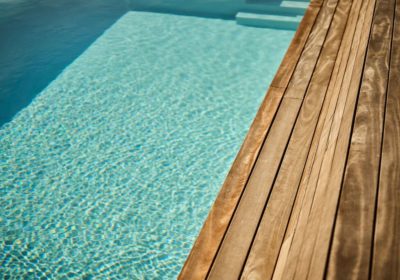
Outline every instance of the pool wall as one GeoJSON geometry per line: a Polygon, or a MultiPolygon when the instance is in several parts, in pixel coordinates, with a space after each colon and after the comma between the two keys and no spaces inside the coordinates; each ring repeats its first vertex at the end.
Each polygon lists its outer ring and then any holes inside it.
{"type": "Polygon", "coordinates": [[[271,12],[272,9],[274,13],[282,14],[286,14],[288,10],[281,10],[280,7],[282,0],[271,0],[260,3],[249,2],[248,0],[189,0],[191,1],[183,0],[130,0],[130,8],[134,10],[142,10],[156,12],[163,12],[179,14],[194,15],[208,17],[212,17],[229,18],[233,19],[238,12],[245,12],[258,13],[271,12]]]}

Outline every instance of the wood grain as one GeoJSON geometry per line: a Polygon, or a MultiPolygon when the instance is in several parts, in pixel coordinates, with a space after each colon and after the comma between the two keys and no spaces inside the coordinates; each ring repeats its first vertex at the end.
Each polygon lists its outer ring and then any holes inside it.
{"type": "Polygon", "coordinates": [[[264,205],[269,192],[269,188],[265,188],[258,182],[264,182],[270,186],[273,182],[276,172],[279,167],[279,163],[286,146],[286,141],[276,141],[282,139],[289,139],[292,127],[287,119],[295,119],[301,104],[301,100],[291,99],[284,99],[278,112],[261,152],[242,198],[239,203],[237,210],[220,249],[213,266],[208,279],[238,279],[248,251],[264,205]],[[265,172],[265,163],[276,163],[268,166],[268,172],[265,172]]]}
{"type": "Polygon", "coordinates": [[[387,105],[385,121],[379,188],[377,210],[373,257],[372,279],[400,279],[400,187],[400,100],[400,4],[397,0],[395,15],[395,21],[393,37],[387,98],[387,105]]]}
{"type": "Polygon", "coordinates": [[[388,75],[389,71],[389,60],[393,20],[394,0],[377,2],[368,49],[355,117],[354,125],[339,205],[334,234],[328,270],[328,279],[367,279],[369,275],[369,268],[374,224],[375,204],[378,182],[380,160],[388,75]]]}
{"type": "MultiPolygon", "coordinates": [[[[300,213],[308,213],[309,211],[302,211],[311,207],[312,200],[315,190],[316,182],[311,182],[310,179],[313,169],[318,170],[318,166],[321,166],[322,157],[316,158],[317,151],[321,154],[325,147],[320,144],[321,139],[327,139],[327,135],[329,131],[325,129],[332,118],[337,104],[341,87],[350,53],[352,43],[356,28],[361,5],[362,1],[354,1],[352,4],[345,32],[335,64],[333,72],[326,95],[326,100],[322,109],[306,163],[298,192],[289,223],[274,272],[273,279],[293,279],[295,271],[296,265],[295,261],[299,253],[301,243],[292,243],[294,235],[297,229],[300,213]],[[289,252],[291,252],[291,258],[289,258],[289,252]]],[[[306,232],[300,227],[298,233],[306,232]]],[[[299,236],[296,240],[303,240],[299,236]]],[[[318,177],[313,176],[314,179],[318,177]]]]}
{"type": "Polygon", "coordinates": [[[337,2],[337,0],[330,0],[325,3],[320,12],[316,24],[318,27],[312,31],[306,45],[289,85],[285,95],[292,98],[284,98],[261,151],[253,171],[222,244],[209,275],[208,279],[237,279],[240,275],[243,266],[254,235],[266,202],[268,197],[276,174],[290,136],[312,74],[332,19],[337,2]]]}
{"type": "Polygon", "coordinates": [[[400,0],[315,0],[310,5],[253,123],[242,147],[180,275],[180,279],[334,279],[400,279],[400,140],[400,0]]]}
{"type": "Polygon", "coordinates": [[[307,191],[301,207],[298,220],[294,232],[290,249],[286,261],[284,277],[288,279],[321,279],[324,273],[336,208],[344,166],[356,100],[358,93],[358,87],[361,77],[371,23],[369,16],[373,17],[374,1],[356,1],[357,6],[361,3],[360,13],[357,17],[355,32],[350,48],[349,58],[345,66],[342,82],[335,85],[335,91],[339,90],[337,102],[331,108],[324,122],[313,165],[305,187],[307,191]]]}
{"type": "Polygon", "coordinates": [[[287,51],[281,64],[277,71],[276,75],[271,83],[271,86],[280,88],[283,87],[287,87],[293,72],[294,68],[293,63],[297,64],[298,60],[309,37],[309,35],[314,25],[323,2],[323,0],[316,1],[311,1],[311,2],[297,30],[293,40],[287,51]]]}
{"type": "Polygon", "coordinates": [[[283,60],[279,68],[284,70],[279,70],[275,77],[277,87],[272,83],[261,105],[242,146],[233,164],[196,241],[185,263],[179,276],[179,279],[205,279],[231,219],[239,199],[247,182],[266,135],[279,106],[285,90],[294,71],[307,39],[314,25],[319,12],[322,0],[313,1],[309,6],[283,60]],[[278,78],[283,75],[286,78],[278,78]]]}
{"type": "Polygon", "coordinates": [[[343,174],[345,165],[352,125],[363,65],[365,59],[366,49],[369,37],[375,1],[368,1],[367,11],[359,13],[364,23],[360,36],[354,39],[353,43],[357,50],[355,54],[351,55],[348,64],[348,68],[349,72],[345,76],[341,89],[344,93],[339,100],[333,119],[327,141],[326,149],[323,155],[322,165],[318,175],[317,186],[308,222],[305,240],[299,261],[302,266],[297,266],[297,274],[299,279],[321,279],[324,275],[332,233],[343,174]],[[306,259],[306,263],[301,263],[304,258],[306,259]]]}
{"type": "Polygon", "coordinates": [[[275,112],[279,106],[285,89],[271,87],[268,92],[252,124],[244,142],[223,185],[196,241],[190,253],[178,278],[181,279],[205,279],[225,233],[242,192],[247,181],[247,177],[250,173],[257,156],[265,135],[269,129],[271,123],[275,112]]]}
{"type": "Polygon", "coordinates": [[[339,1],[326,39],[303,103],[291,138],[265,210],[252,247],[242,275],[242,279],[271,279],[279,252],[287,226],[304,167],[311,143],[324,101],[328,86],[339,48],[341,44],[351,4],[350,0],[339,1]]]}

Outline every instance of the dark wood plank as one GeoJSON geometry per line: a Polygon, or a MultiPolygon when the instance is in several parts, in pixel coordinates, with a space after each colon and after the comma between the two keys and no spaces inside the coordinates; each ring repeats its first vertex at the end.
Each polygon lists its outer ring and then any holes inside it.
{"type": "Polygon", "coordinates": [[[392,48],[387,99],[387,105],[385,121],[379,188],[373,257],[372,268],[372,279],[400,279],[400,174],[400,3],[398,0],[396,6],[394,31],[393,35],[392,48]]]}
{"type": "Polygon", "coordinates": [[[324,101],[337,56],[343,37],[351,5],[351,0],[341,0],[337,7],[325,42],[311,81],[291,138],[265,210],[242,275],[242,279],[271,279],[282,243],[300,181],[313,137],[324,101]]]}
{"type": "Polygon", "coordinates": [[[283,95],[296,66],[305,44],[314,25],[317,17],[319,13],[322,0],[312,1],[312,2],[307,10],[299,27],[279,68],[285,70],[278,70],[273,83],[267,93],[251,126],[244,142],[236,158],[215,202],[189,255],[179,276],[179,279],[204,279],[211,267],[212,262],[216,254],[233,214],[239,199],[247,182],[266,135],[271,125],[273,119],[281,102],[283,95]]]}
{"type": "Polygon", "coordinates": [[[288,98],[284,98],[270,131],[268,134],[253,171],[227,232],[209,275],[209,279],[237,279],[240,274],[258,224],[261,216],[276,174],[278,169],[295,122],[303,99],[329,28],[337,2],[337,0],[328,0],[321,9],[316,24],[317,28],[313,30],[308,41],[285,94],[288,98]]]}
{"type": "Polygon", "coordinates": [[[328,269],[328,279],[367,279],[369,275],[371,250],[373,235],[376,195],[377,191],[381,150],[384,117],[389,66],[390,51],[393,20],[394,0],[377,1],[362,82],[360,90],[354,125],[339,205],[328,269]]]}

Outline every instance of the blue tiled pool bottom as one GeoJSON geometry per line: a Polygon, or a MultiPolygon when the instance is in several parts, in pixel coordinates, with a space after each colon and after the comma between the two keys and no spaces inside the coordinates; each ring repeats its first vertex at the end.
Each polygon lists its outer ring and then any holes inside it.
{"type": "Polygon", "coordinates": [[[274,74],[294,33],[290,31],[250,28],[237,25],[232,21],[147,13],[130,12],[124,16],[79,57],[26,108],[0,130],[0,275],[18,278],[31,277],[85,279],[171,279],[177,276],[251,123],[266,89],[274,74]]]}

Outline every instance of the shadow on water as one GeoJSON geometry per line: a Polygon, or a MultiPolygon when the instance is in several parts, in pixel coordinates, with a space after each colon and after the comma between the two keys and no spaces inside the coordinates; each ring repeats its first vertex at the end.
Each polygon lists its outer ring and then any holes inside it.
{"type": "Polygon", "coordinates": [[[123,0],[65,0],[55,1],[51,0],[37,1],[8,1],[0,0],[0,126],[11,120],[16,113],[29,104],[36,95],[42,90],[69,64],[78,56],[100,35],[129,9],[129,5],[123,0]]]}
{"type": "MultiPolygon", "coordinates": [[[[36,95],[44,89],[68,65],[75,59],[108,28],[125,13],[131,10],[136,10],[190,15],[197,16],[233,19],[236,12],[249,7],[247,0],[107,0],[0,0],[0,127],[5,123],[10,121],[20,110],[28,105],[36,95]]],[[[274,2],[282,0],[261,0],[265,1],[274,2]]]]}

